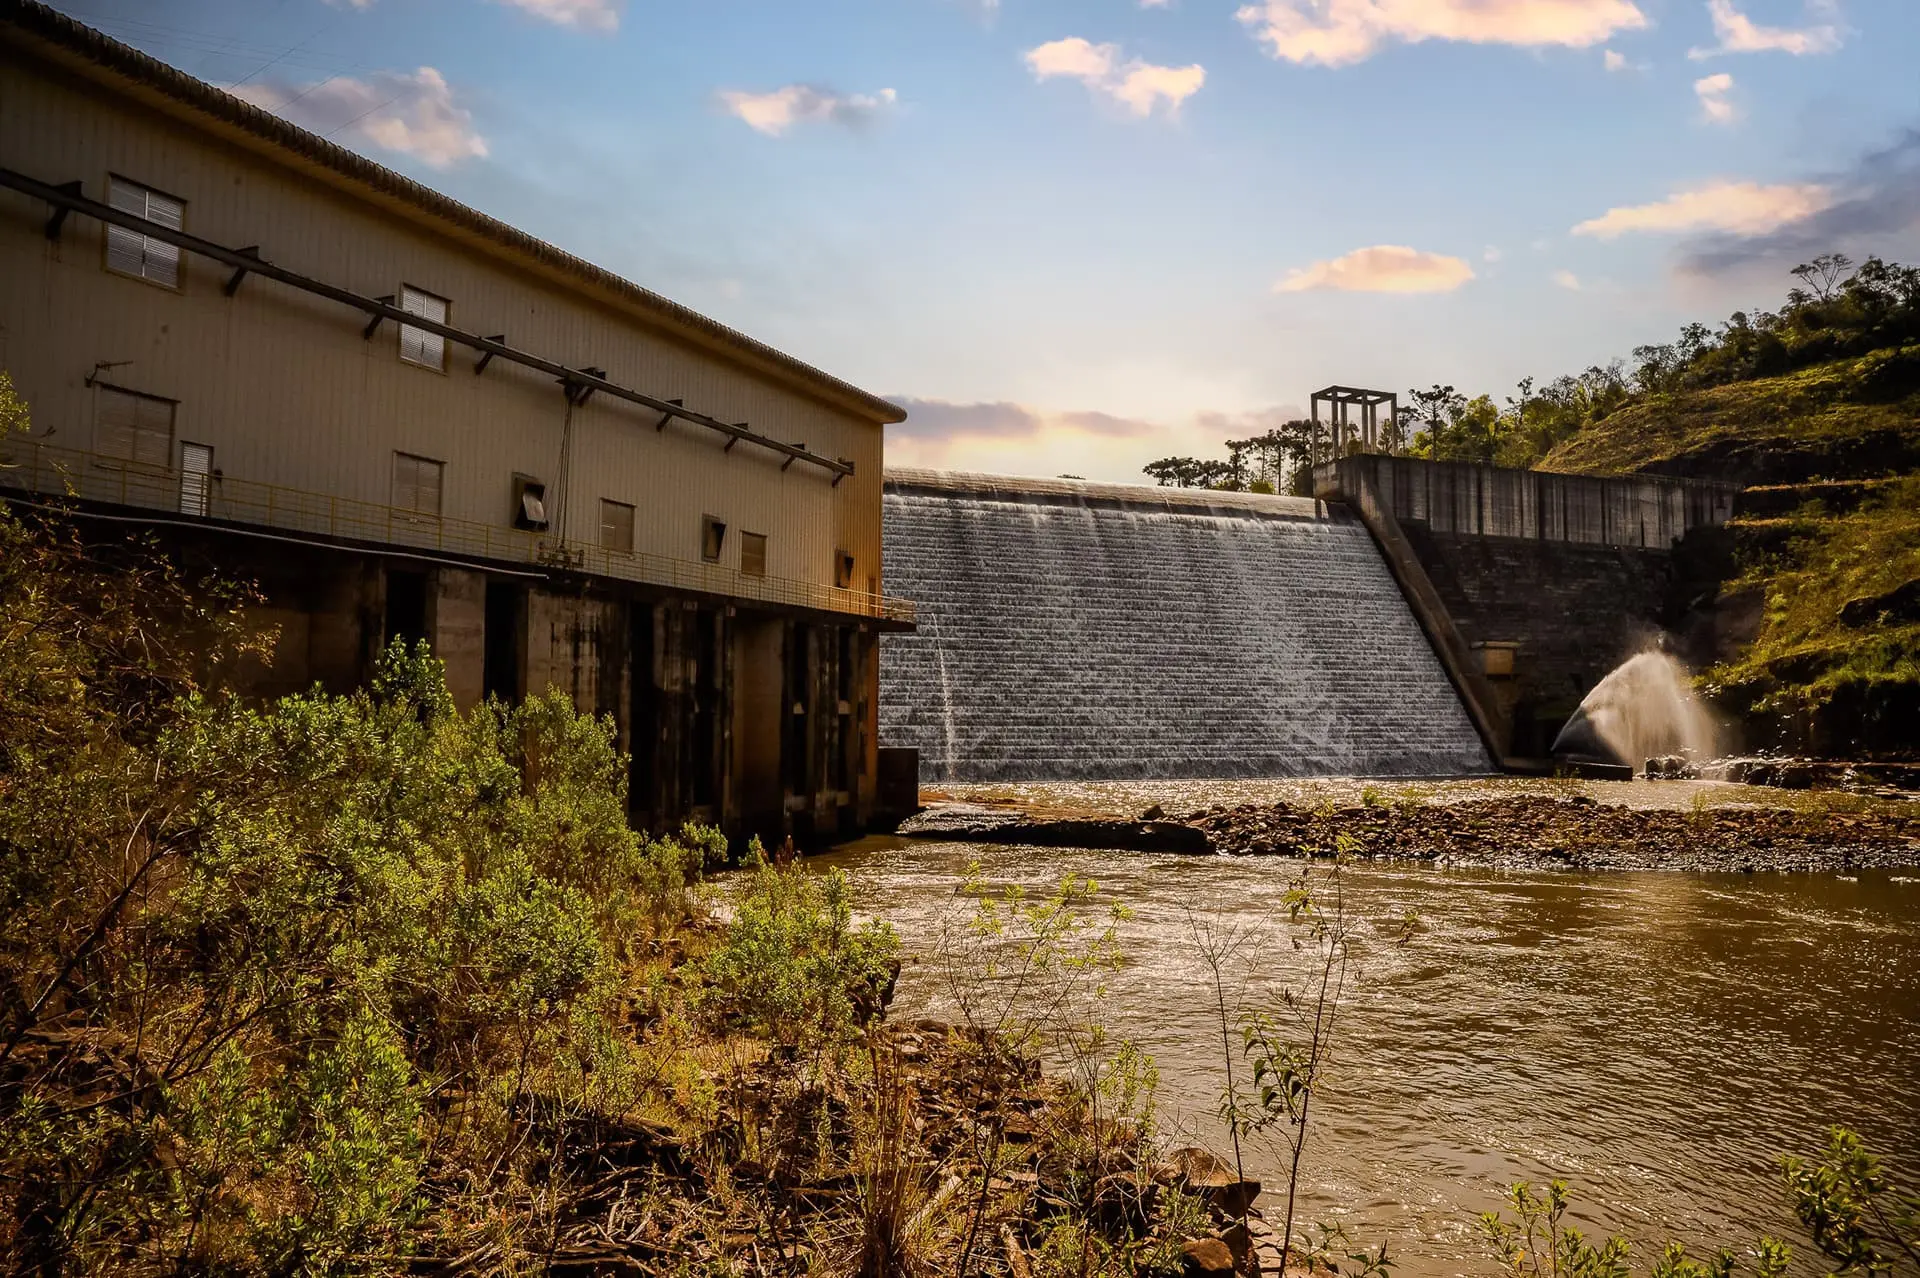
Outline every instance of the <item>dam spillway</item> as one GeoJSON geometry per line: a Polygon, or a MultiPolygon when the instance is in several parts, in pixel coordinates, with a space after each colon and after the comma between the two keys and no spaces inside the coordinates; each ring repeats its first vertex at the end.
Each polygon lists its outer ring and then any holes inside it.
{"type": "Polygon", "coordinates": [[[1341,509],[1309,499],[898,469],[888,471],[884,505],[887,589],[918,604],[918,630],[881,639],[880,744],[917,748],[923,782],[1356,775],[1457,775],[1491,770],[1481,740],[1364,525],[1341,509]]]}

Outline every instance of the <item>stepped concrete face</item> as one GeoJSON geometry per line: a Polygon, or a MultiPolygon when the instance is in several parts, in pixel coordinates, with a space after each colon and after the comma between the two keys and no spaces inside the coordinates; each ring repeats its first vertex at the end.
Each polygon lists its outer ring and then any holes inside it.
{"type": "Polygon", "coordinates": [[[918,633],[882,637],[880,743],[919,749],[922,780],[1045,780],[1342,775],[1453,775],[1491,770],[1485,749],[1364,526],[1340,509],[1307,499],[903,470],[888,472],[884,510],[887,588],[918,603],[918,633]]]}

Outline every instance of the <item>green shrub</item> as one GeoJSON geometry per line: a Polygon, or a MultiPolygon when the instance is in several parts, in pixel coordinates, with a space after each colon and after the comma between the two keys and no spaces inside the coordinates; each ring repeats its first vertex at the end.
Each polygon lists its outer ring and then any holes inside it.
{"type": "Polygon", "coordinates": [[[723,943],[702,961],[707,1007],[716,1017],[790,1047],[838,1043],[877,1016],[898,967],[899,942],[891,927],[877,921],[854,925],[845,877],[838,869],[815,875],[799,865],[777,867],[767,862],[754,843],[754,865],[734,900],[734,912],[723,943]]]}
{"type": "Polygon", "coordinates": [[[711,830],[650,842],[626,828],[624,761],[609,723],[578,713],[560,693],[458,713],[427,650],[388,649],[370,689],[344,697],[316,691],[257,707],[201,691],[207,653],[219,661],[243,631],[138,546],[115,560],[0,512],[0,910],[9,922],[0,939],[0,1253],[27,1269],[318,1272],[391,1268],[437,1201],[427,1178],[432,1149],[472,1162],[446,1182],[494,1192],[513,1177],[534,1114],[577,1112],[621,1091],[633,1046],[615,1032],[641,943],[686,919],[700,875],[725,849],[711,830]]]}

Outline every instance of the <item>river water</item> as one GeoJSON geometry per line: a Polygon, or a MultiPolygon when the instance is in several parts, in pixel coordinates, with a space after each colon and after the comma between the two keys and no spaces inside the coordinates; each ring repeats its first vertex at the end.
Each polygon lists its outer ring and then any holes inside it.
{"type": "MultiPolygon", "coordinates": [[[[1776,1172],[1780,1153],[1817,1151],[1828,1123],[1851,1125],[1912,1184],[1920,1178],[1920,876],[1521,874],[1362,863],[1342,871],[1353,958],[1331,1063],[1306,1150],[1300,1193],[1303,1219],[1340,1220],[1365,1241],[1386,1241],[1411,1278],[1490,1271],[1473,1221],[1512,1180],[1568,1179],[1582,1228],[1626,1234],[1643,1267],[1666,1239],[1745,1248],[1761,1231],[1797,1239],[1776,1172]],[[1398,940],[1409,911],[1420,919],[1408,941],[1398,940]]],[[[1126,960],[1099,1003],[1108,1033],[1133,1039],[1156,1058],[1162,1128],[1222,1146],[1214,1110],[1224,1081],[1220,1029],[1195,927],[1244,938],[1226,985],[1239,1010],[1280,1009],[1280,988],[1303,980],[1302,950],[1292,948],[1282,897],[1300,863],[1275,859],[1200,858],[869,839],[818,861],[845,869],[862,910],[893,922],[916,957],[903,972],[894,1013],[953,1017],[940,953],[942,925],[971,911],[960,885],[973,862],[991,889],[1017,884],[1043,896],[1069,871],[1097,879],[1100,897],[1133,910],[1118,930],[1126,960]]],[[[1251,1146],[1248,1161],[1269,1187],[1285,1184],[1278,1148],[1251,1146]]]]}

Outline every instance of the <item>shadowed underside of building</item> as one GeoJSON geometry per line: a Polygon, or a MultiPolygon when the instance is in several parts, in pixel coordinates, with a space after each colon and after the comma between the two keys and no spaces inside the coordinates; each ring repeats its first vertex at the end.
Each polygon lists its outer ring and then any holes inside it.
{"type": "Polygon", "coordinates": [[[884,512],[890,582],[917,600],[918,629],[882,641],[880,733],[883,745],[918,749],[922,781],[1325,775],[1436,775],[1486,771],[1491,761],[1364,524],[1337,508],[1305,499],[895,469],[888,472],[884,512]]]}
{"type": "Polygon", "coordinates": [[[713,820],[737,836],[850,832],[865,822],[877,798],[878,633],[912,626],[912,605],[881,594],[881,427],[903,416],[893,405],[460,204],[31,2],[0,5],[0,361],[31,408],[32,432],[0,443],[0,492],[27,509],[62,507],[94,538],[147,529],[188,565],[258,583],[266,599],[253,618],[278,630],[272,663],[245,672],[241,690],[255,695],[360,685],[391,638],[430,640],[460,704],[562,689],[581,709],[609,716],[634,760],[630,802],[641,825],[713,820]]]}

